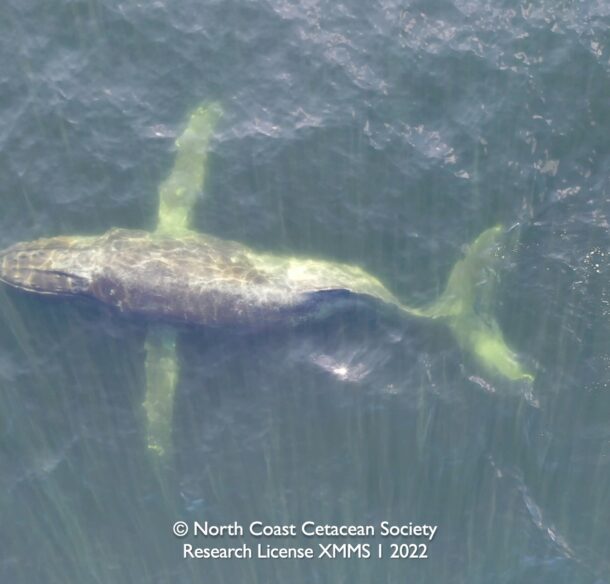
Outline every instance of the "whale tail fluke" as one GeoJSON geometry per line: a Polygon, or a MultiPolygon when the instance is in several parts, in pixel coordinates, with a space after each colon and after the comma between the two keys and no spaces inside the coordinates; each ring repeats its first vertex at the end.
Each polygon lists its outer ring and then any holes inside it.
{"type": "Polygon", "coordinates": [[[489,312],[494,297],[497,284],[497,274],[495,270],[502,252],[501,237],[503,230],[501,226],[495,226],[486,230],[478,236],[476,240],[469,245],[463,258],[456,263],[451,271],[444,291],[438,299],[430,305],[422,310],[425,315],[431,318],[453,317],[474,310],[485,312],[489,312]]]}
{"type": "Polygon", "coordinates": [[[498,282],[498,265],[505,253],[505,231],[502,226],[498,225],[483,231],[468,248],[464,257],[456,263],[450,274],[445,290],[437,301],[419,311],[424,317],[446,319],[461,347],[472,353],[483,367],[491,373],[513,380],[533,381],[534,377],[523,368],[516,354],[507,344],[493,313],[498,282]]]}

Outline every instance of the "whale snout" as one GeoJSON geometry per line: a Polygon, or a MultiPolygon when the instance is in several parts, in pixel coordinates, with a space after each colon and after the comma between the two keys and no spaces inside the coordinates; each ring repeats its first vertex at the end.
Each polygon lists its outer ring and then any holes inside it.
{"type": "Polygon", "coordinates": [[[0,252],[0,281],[8,285],[19,289],[43,294],[60,295],[68,295],[81,294],[87,290],[90,283],[87,273],[87,265],[81,266],[77,260],[79,255],[74,251],[71,238],[60,238],[43,239],[16,244],[0,252]]]}

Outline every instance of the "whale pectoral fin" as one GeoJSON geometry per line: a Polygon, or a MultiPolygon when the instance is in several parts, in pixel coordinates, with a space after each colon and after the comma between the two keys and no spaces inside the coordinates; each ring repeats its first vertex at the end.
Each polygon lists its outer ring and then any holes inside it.
{"type": "Polygon", "coordinates": [[[217,122],[223,114],[219,104],[215,103],[201,104],[189,115],[185,130],[175,142],[177,152],[173,168],[166,180],[161,183],[159,190],[158,230],[170,233],[179,233],[188,229],[190,213],[203,187],[206,173],[206,161],[210,142],[217,122]]]}
{"type": "Polygon", "coordinates": [[[173,330],[162,327],[151,327],[148,333],[145,345],[146,355],[145,363],[146,383],[145,399],[143,405],[146,415],[148,448],[160,457],[166,457],[171,453],[172,437],[173,405],[179,372],[176,349],[176,334],[173,330]]]}

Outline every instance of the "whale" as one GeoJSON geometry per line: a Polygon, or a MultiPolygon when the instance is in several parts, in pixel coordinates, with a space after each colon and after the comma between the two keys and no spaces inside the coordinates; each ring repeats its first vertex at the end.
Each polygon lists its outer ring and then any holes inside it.
{"type": "Polygon", "coordinates": [[[533,382],[534,377],[521,363],[517,353],[509,346],[493,313],[498,266],[505,252],[507,233],[501,225],[490,226],[475,238],[449,273],[443,294],[424,306],[410,306],[380,280],[361,267],[320,258],[259,252],[244,244],[189,229],[191,211],[203,188],[209,144],[222,111],[218,104],[202,104],[188,116],[185,129],[176,142],[176,158],[172,171],[159,188],[158,226],[152,231],[114,228],[100,235],[54,236],[14,244],[0,252],[0,282],[23,292],[45,296],[80,297],[112,307],[118,314],[141,317],[150,323],[146,345],[146,397],[143,405],[146,412],[149,448],[163,457],[171,448],[172,404],[179,373],[175,351],[176,325],[255,328],[292,324],[328,316],[341,304],[357,301],[394,310],[406,317],[444,321],[459,344],[487,374],[515,381],[533,382]]]}
{"type": "Polygon", "coordinates": [[[346,302],[352,296],[390,304],[407,313],[423,316],[424,312],[404,306],[378,279],[358,267],[322,260],[257,253],[240,243],[193,232],[176,236],[137,230],[113,229],[98,237],[57,237],[16,244],[0,253],[0,280],[14,288],[43,295],[78,296],[92,299],[112,307],[121,313],[177,324],[258,328],[269,324],[303,320],[325,312],[325,305],[337,300],[346,302]]]}

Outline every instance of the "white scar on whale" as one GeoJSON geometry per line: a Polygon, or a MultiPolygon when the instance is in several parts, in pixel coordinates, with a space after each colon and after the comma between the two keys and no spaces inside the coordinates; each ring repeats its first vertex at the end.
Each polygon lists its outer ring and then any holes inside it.
{"type": "Polygon", "coordinates": [[[464,351],[471,353],[485,372],[512,380],[534,381],[507,344],[492,311],[496,279],[493,271],[503,253],[504,229],[500,226],[489,227],[476,238],[450,272],[444,292],[432,303],[419,307],[408,306],[373,275],[356,266],[312,258],[259,253],[242,244],[190,230],[189,220],[193,206],[203,189],[209,144],[222,109],[216,104],[199,105],[188,117],[185,130],[176,140],[176,161],[167,179],[159,187],[158,227],[152,232],[116,228],[100,236],[60,236],[16,244],[0,252],[0,280],[10,286],[38,294],[87,297],[116,308],[120,313],[140,315],[150,320],[146,344],[146,396],[144,402],[148,427],[148,447],[161,455],[170,451],[174,394],[179,374],[176,356],[176,330],[171,324],[202,326],[257,326],[299,322],[328,315],[341,303],[365,299],[377,305],[390,305],[408,317],[444,321],[464,351]]]}

